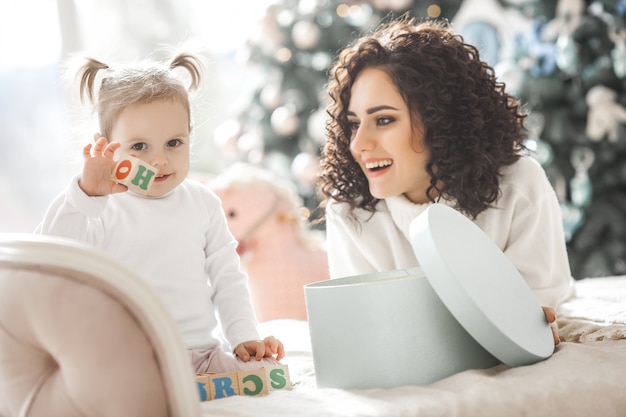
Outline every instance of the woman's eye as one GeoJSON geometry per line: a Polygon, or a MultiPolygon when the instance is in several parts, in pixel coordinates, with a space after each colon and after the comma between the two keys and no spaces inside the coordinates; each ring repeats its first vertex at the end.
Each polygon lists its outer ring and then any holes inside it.
{"type": "Polygon", "coordinates": [[[168,141],[167,146],[170,147],[177,147],[181,145],[182,143],[183,142],[179,139],[172,139],[168,141]]]}
{"type": "Polygon", "coordinates": [[[360,123],[358,122],[348,122],[348,126],[351,131],[355,131],[359,129],[360,123]]]}
{"type": "Polygon", "coordinates": [[[377,120],[377,124],[380,125],[387,125],[394,121],[393,120],[393,119],[389,117],[379,117],[377,120]]]}
{"type": "Polygon", "coordinates": [[[144,143],[136,143],[132,145],[131,148],[136,151],[142,151],[147,149],[147,145],[144,143]]]}

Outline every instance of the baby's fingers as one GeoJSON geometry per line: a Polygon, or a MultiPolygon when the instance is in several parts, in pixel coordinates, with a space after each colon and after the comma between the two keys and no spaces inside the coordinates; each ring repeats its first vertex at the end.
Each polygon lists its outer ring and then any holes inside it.
{"type": "Polygon", "coordinates": [[[84,159],[92,158],[91,157],[91,150],[92,146],[93,145],[89,144],[83,147],[83,155],[84,159]]]}
{"type": "Polygon", "coordinates": [[[93,149],[94,151],[94,155],[98,156],[103,154],[103,151],[107,145],[107,141],[105,137],[100,137],[96,139],[94,136],[95,141],[95,145],[93,149]]]}
{"type": "Polygon", "coordinates": [[[246,362],[250,360],[250,355],[247,350],[246,346],[242,343],[237,346],[234,351],[237,356],[242,360],[246,362]]]}
{"type": "Polygon", "coordinates": [[[276,359],[279,360],[284,357],[284,347],[281,341],[272,336],[268,336],[264,340],[266,348],[266,356],[276,355],[276,359]]]}
{"type": "Polygon", "coordinates": [[[117,149],[121,146],[120,143],[116,142],[111,142],[104,148],[103,155],[104,156],[108,158],[112,158],[117,149]]]}

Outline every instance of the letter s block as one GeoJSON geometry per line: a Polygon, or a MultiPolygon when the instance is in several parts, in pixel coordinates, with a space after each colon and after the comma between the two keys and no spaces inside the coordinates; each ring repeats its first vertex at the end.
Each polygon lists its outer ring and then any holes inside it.
{"type": "Polygon", "coordinates": [[[138,193],[146,195],[156,176],[158,169],[135,157],[129,156],[125,156],[118,160],[113,173],[111,177],[113,181],[124,185],[138,193]]]}
{"type": "Polygon", "coordinates": [[[266,366],[265,368],[269,382],[268,390],[272,390],[283,390],[281,389],[291,390],[292,386],[287,365],[277,365],[275,366],[266,366]]]}

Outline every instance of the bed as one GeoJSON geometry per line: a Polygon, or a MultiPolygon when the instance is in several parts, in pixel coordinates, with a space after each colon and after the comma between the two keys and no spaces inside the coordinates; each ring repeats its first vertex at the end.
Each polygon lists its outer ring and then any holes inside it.
{"type": "Polygon", "coordinates": [[[201,402],[188,357],[173,321],[150,288],[133,274],[103,254],[74,242],[42,236],[7,236],[0,233],[0,417],[23,416],[152,416],[187,417],[366,416],[377,417],[482,416],[586,416],[603,417],[626,416],[626,276],[584,279],[576,282],[577,296],[560,307],[558,321],[561,343],[550,358],[532,365],[510,368],[502,364],[486,369],[464,371],[430,384],[382,389],[350,390],[317,387],[307,321],[275,320],[260,323],[262,335],[274,334],[284,342],[287,354],[283,362],[289,368],[292,390],[271,390],[267,396],[237,396],[201,402]]]}
{"type": "Polygon", "coordinates": [[[413,416],[482,416],[626,416],[626,276],[583,279],[576,282],[577,296],[560,307],[558,322],[561,342],[549,359],[532,365],[513,368],[501,365],[482,370],[467,370],[426,386],[402,386],[386,389],[346,390],[316,387],[315,374],[307,323],[293,320],[275,320],[260,324],[262,333],[277,335],[286,345],[287,354],[283,362],[288,365],[293,385],[292,391],[271,391],[269,395],[261,397],[233,397],[200,403],[203,416],[271,417],[278,416],[369,416],[384,417],[413,416]]]}

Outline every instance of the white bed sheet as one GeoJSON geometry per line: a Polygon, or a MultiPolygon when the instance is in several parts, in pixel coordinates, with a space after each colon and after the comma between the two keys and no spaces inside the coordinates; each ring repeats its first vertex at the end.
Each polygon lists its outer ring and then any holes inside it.
{"type": "Polygon", "coordinates": [[[294,386],[292,391],[272,391],[269,395],[260,397],[246,397],[240,396],[205,402],[201,406],[203,416],[267,417],[286,416],[318,417],[360,416],[383,417],[418,416],[498,417],[507,416],[592,416],[597,417],[626,416],[626,276],[581,280],[576,283],[577,296],[559,309],[559,331],[562,341],[550,359],[528,366],[513,368],[503,365],[484,370],[468,370],[426,386],[404,386],[388,389],[348,390],[317,388],[316,384],[307,323],[302,321],[278,320],[261,324],[262,334],[273,334],[285,342],[287,357],[282,361],[288,365],[294,386]]]}

